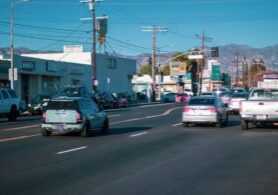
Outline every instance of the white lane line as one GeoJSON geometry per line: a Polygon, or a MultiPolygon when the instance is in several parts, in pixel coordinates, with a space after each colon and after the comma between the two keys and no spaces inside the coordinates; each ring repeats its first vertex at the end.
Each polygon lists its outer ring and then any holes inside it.
{"type": "Polygon", "coordinates": [[[17,130],[31,128],[35,127],[39,127],[41,125],[29,125],[31,126],[27,126],[12,128],[4,129],[1,131],[8,131],[17,130]]]}
{"type": "Polygon", "coordinates": [[[109,118],[116,117],[122,116],[120,115],[108,115],[109,118]]]}
{"type": "Polygon", "coordinates": [[[141,108],[152,107],[156,107],[158,106],[162,107],[160,106],[165,106],[173,104],[176,104],[174,103],[169,103],[165,104],[157,104],[145,105],[137,106],[141,108]]]}
{"type": "Polygon", "coordinates": [[[174,127],[182,125],[182,123],[178,123],[173,125],[171,126],[174,127]]]}
{"type": "Polygon", "coordinates": [[[14,141],[24,139],[34,137],[42,135],[40,134],[34,134],[32,135],[22,136],[10,138],[0,139],[0,143],[5,142],[14,141]]]}
{"type": "Polygon", "coordinates": [[[116,122],[112,123],[110,123],[111,125],[115,124],[119,124],[133,121],[143,120],[148,119],[155,118],[168,115],[173,111],[179,109],[183,107],[175,107],[177,108],[173,108],[168,110],[162,114],[158,115],[146,116],[147,117],[138,118],[130,119],[123,121],[116,122]]]}
{"type": "Polygon", "coordinates": [[[82,150],[87,148],[87,146],[81,146],[83,147],[75,148],[71,149],[59,152],[55,153],[57,154],[58,154],[58,155],[72,152],[82,150]]]}
{"type": "Polygon", "coordinates": [[[143,135],[148,134],[148,132],[143,132],[135,134],[128,136],[131,137],[137,137],[143,135]]]}

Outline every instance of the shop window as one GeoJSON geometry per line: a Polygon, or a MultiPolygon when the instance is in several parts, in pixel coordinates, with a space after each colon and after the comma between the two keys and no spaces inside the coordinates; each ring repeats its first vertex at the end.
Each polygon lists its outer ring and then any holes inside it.
{"type": "Polygon", "coordinates": [[[116,69],[117,65],[116,61],[117,63],[116,59],[108,59],[108,61],[107,68],[110,69],[116,69]]]}

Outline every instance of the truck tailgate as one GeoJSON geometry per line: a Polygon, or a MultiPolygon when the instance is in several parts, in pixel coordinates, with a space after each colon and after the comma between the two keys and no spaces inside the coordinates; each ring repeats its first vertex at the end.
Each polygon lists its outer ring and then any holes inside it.
{"type": "Polygon", "coordinates": [[[270,101],[262,100],[264,101],[256,100],[250,100],[248,101],[242,101],[242,113],[250,115],[278,115],[278,105],[277,101],[270,101]]]}

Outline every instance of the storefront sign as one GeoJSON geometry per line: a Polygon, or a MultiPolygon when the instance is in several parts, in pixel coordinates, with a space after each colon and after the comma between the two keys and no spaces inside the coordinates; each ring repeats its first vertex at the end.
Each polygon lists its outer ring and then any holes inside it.
{"type": "Polygon", "coordinates": [[[36,65],[34,61],[22,61],[22,69],[27,70],[35,70],[36,67],[34,66],[36,65]]]}

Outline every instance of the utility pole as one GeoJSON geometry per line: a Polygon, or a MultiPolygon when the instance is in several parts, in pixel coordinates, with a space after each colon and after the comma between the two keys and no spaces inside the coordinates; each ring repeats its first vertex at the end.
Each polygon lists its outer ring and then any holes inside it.
{"type": "Polygon", "coordinates": [[[244,61],[243,59],[242,70],[242,81],[243,87],[246,87],[247,83],[246,85],[247,79],[245,79],[249,76],[247,76],[248,72],[248,69],[246,59],[248,58],[245,56],[243,57],[244,61]]]}
{"type": "Polygon", "coordinates": [[[212,38],[208,37],[205,36],[205,31],[203,30],[201,35],[197,34],[195,34],[195,38],[201,40],[201,54],[203,55],[203,59],[202,57],[201,62],[199,70],[199,94],[201,94],[202,90],[203,70],[203,69],[205,65],[205,42],[211,42],[212,40],[212,38]]]}
{"type": "Polygon", "coordinates": [[[142,30],[144,32],[152,32],[152,76],[151,74],[153,82],[152,85],[153,91],[153,95],[152,97],[155,102],[155,98],[156,78],[155,79],[156,73],[156,40],[157,32],[167,32],[167,28],[165,27],[159,27],[155,25],[154,25],[150,27],[143,27],[142,30]]]}
{"type": "Polygon", "coordinates": [[[97,89],[98,84],[97,75],[97,70],[96,53],[96,18],[95,7],[95,3],[96,3],[102,0],[82,0],[79,2],[84,3],[88,3],[89,9],[91,12],[91,18],[84,18],[80,20],[92,20],[92,44],[91,57],[91,61],[93,77],[92,79],[93,81],[93,91],[96,91],[97,89]]]}
{"type": "Polygon", "coordinates": [[[10,7],[11,14],[10,17],[10,47],[11,69],[11,76],[10,80],[11,84],[11,89],[14,89],[14,80],[15,80],[14,76],[15,72],[14,67],[14,8],[16,4],[32,1],[30,0],[18,0],[13,3],[14,2],[11,2],[10,7]]]}
{"type": "Polygon", "coordinates": [[[235,62],[236,64],[236,86],[238,86],[239,82],[239,52],[238,52],[235,54],[236,58],[235,62]]]}

